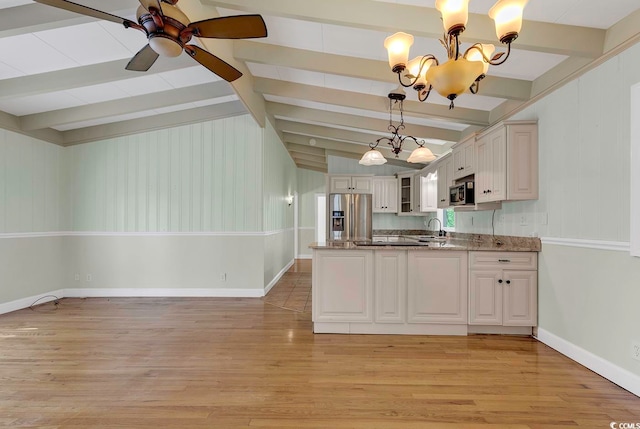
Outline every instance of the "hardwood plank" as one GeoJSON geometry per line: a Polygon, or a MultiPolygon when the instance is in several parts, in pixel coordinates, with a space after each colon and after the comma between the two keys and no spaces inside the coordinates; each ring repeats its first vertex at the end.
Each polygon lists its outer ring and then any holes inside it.
{"type": "MultiPolygon", "coordinates": [[[[260,299],[204,298],[107,298],[101,299],[62,299],[57,307],[52,303],[0,316],[0,427],[21,428],[233,428],[461,428],[525,428],[608,427],[610,422],[640,422],[640,399],[531,338],[481,335],[465,337],[312,334],[310,313],[283,310],[260,299]]],[[[282,277],[292,287],[307,275],[300,266],[282,277]]]]}

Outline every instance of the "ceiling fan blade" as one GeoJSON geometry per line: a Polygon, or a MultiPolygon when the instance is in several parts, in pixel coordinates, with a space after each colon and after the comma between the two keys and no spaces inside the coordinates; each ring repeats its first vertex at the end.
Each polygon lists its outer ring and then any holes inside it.
{"type": "Polygon", "coordinates": [[[158,52],[157,54],[148,44],[134,55],[125,68],[128,70],[137,71],[147,71],[155,62],[159,56],[158,52]]]}
{"type": "Polygon", "coordinates": [[[233,16],[214,18],[191,23],[187,28],[193,31],[193,35],[199,37],[233,39],[254,38],[267,37],[267,31],[266,25],[261,15],[241,15],[237,16],[233,16]]]}
{"type": "Polygon", "coordinates": [[[185,45],[185,51],[198,62],[202,65],[228,82],[232,82],[242,76],[241,72],[221,59],[207,51],[195,45],[185,45]]]}
{"type": "Polygon", "coordinates": [[[145,9],[148,11],[150,7],[154,7],[160,11],[162,14],[162,9],[160,0],[139,0],[140,3],[143,7],[145,9]]]}
{"type": "Polygon", "coordinates": [[[138,24],[130,20],[85,6],[65,0],[33,0],[39,3],[70,11],[95,18],[118,23],[124,25],[125,27],[138,26],[138,24]]]}

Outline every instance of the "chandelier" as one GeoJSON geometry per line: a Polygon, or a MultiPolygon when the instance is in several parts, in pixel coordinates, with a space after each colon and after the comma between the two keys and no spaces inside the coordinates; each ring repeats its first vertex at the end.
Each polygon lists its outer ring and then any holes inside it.
{"type": "Polygon", "coordinates": [[[403,102],[406,97],[404,90],[400,86],[397,90],[393,91],[388,94],[389,102],[389,123],[388,130],[392,132],[391,137],[381,137],[374,142],[369,144],[370,150],[365,153],[359,163],[366,166],[381,165],[388,162],[376,148],[380,143],[386,143],[391,146],[391,150],[397,159],[403,145],[406,140],[410,140],[417,144],[418,148],[413,151],[406,162],[415,163],[427,163],[437,159],[434,155],[428,148],[424,147],[425,142],[412,136],[403,136],[399,133],[405,128],[403,114],[403,102]],[[398,105],[398,109],[400,113],[400,123],[394,126],[392,115],[393,105],[398,105]]]}
{"type": "Polygon", "coordinates": [[[518,36],[522,26],[522,12],[528,0],[499,0],[489,11],[489,15],[495,22],[496,34],[500,42],[507,45],[507,51],[494,54],[495,45],[476,43],[461,54],[459,36],[466,28],[468,17],[468,0],[436,0],[435,5],[436,9],[441,12],[445,33],[441,42],[448,54],[448,60],[441,65],[433,54],[422,55],[408,62],[409,51],[414,39],[412,35],[400,32],[386,38],[384,44],[388,52],[389,62],[392,71],[397,74],[401,85],[405,87],[412,87],[417,91],[419,101],[426,101],[432,89],[451,101],[449,108],[453,108],[456,97],[468,90],[474,95],[478,92],[480,81],[484,78],[489,66],[503,64],[511,53],[511,44],[518,36]],[[403,81],[403,74],[408,81],[403,81]]]}

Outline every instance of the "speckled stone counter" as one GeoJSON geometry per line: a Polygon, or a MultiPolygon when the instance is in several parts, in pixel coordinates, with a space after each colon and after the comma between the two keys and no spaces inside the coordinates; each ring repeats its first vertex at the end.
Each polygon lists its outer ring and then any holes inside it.
{"type": "MultiPolygon", "coordinates": [[[[388,234],[390,235],[404,237],[409,240],[401,243],[391,242],[371,244],[363,242],[350,243],[338,242],[328,242],[312,243],[309,248],[316,249],[370,250],[392,248],[411,250],[441,250],[464,251],[499,251],[522,252],[539,252],[541,248],[541,242],[539,238],[508,236],[497,236],[478,234],[450,233],[447,237],[434,239],[424,242],[418,242],[419,237],[427,237],[435,235],[432,231],[416,231],[421,234],[406,234],[406,231],[401,231],[405,234],[388,234]]],[[[380,236],[387,235],[378,233],[373,236],[380,236]]]]}

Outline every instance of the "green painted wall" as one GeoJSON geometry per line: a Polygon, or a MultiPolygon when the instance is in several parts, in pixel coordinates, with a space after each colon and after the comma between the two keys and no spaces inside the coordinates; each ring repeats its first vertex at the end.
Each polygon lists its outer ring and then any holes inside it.
{"type": "Polygon", "coordinates": [[[0,233],[43,232],[58,231],[66,228],[60,205],[65,185],[63,173],[63,148],[15,133],[0,129],[0,233]]]}
{"type": "Polygon", "coordinates": [[[69,174],[70,191],[68,199],[70,222],[74,231],[149,232],[248,232],[262,231],[262,131],[249,115],[235,117],[74,146],[66,149],[65,166],[69,174]]]}
{"type": "MultiPolygon", "coordinates": [[[[529,107],[510,119],[537,119],[539,132],[540,196],[537,201],[506,203],[495,214],[495,234],[526,236],[531,234],[545,237],[622,242],[629,242],[630,236],[630,218],[630,132],[631,126],[630,107],[631,87],[640,81],[640,44],[632,47],[529,107]],[[524,215],[527,225],[520,225],[524,215]]],[[[636,308],[640,298],[640,261],[628,253],[543,244],[539,272],[539,327],[639,376],[640,362],[630,359],[632,341],[640,342],[640,311],[636,308]]],[[[491,212],[456,214],[456,231],[491,233],[491,212]]]]}

